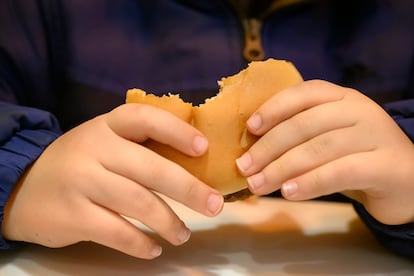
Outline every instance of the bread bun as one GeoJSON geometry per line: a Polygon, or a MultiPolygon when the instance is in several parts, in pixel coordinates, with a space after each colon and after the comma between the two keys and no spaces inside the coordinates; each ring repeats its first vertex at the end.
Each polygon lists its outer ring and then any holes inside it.
{"type": "Polygon", "coordinates": [[[207,99],[203,105],[194,106],[181,100],[178,95],[171,95],[159,97],[147,93],[139,89],[132,89],[127,92],[126,102],[149,104],[171,112],[183,120],[191,124],[203,133],[209,141],[209,147],[207,153],[200,157],[190,157],[179,152],[168,146],[149,139],[144,145],[165,157],[179,164],[202,181],[220,191],[227,201],[239,199],[246,196],[247,181],[237,170],[235,160],[243,154],[258,138],[247,132],[246,127],[246,121],[259,106],[276,93],[286,88],[297,84],[303,81],[301,76],[291,63],[283,60],[268,59],[264,61],[251,62],[248,67],[237,74],[229,77],[223,78],[219,81],[219,92],[215,97],[207,99]]]}

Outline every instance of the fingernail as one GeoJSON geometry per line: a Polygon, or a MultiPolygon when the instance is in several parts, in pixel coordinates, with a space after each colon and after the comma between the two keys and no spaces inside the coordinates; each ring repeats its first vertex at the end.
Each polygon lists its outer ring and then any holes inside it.
{"type": "Polygon", "coordinates": [[[178,235],[177,237],[180,243],[182,244],[188,241],[191,235],[191,231],[187,228],[184,228],[178,235]]]}
{"type": "Polygon", "coordinates": [[[155,258],[161,255],[162,251],[162,247],[157,245],[156,246],[155,245],[151,251],[151,255],[155,258]]]}
{"type": "Polygon", "coordinates": [[[298,190],[298,186],[296,182],[286,182],[288,183],[284,183],[281,188],[282,190],[282,194],[286,197],[290,197],[294,195],[297,191],[298,190]]]}
{"type": "Polygon", "coordinates": [[[257,130],[261,127],[262,123],[261,117],[257,114],[253,114],[246,122],[249,128],[249,129],[253,130],[257,130]]]}
{"type": "Polygon", "coordinates": [[[258,190],[263,186],[265,181],[264,176],[265,175],[261,172],[247,178],[247,180],[249,187],[252,192],[254,192],[258,190]]]}
{"type": "Polygon", "coordinates": [[[207,149],[208,145],[208,142],[206,138],[198,135],[194,137],[192,147],[193,145],[193,151],[194,149],[195,153],[200,154],[204,153],[207,149]]]}
{"type": "Polygon", "coordinates": [[[236,159],[236,163],[240,171],[244,172],[248,170],[251,167],[252,163],[251,155],[247,152],[240,157],[241,158],[236,159]]]}
{"type": "Polygon", "coordinates": [[[218,194],[214,194],[213,192],[208,199],[207,206],[209,212],[214,215],[218,213],[222,206],[224,200],[222,196],[218,194]]]}

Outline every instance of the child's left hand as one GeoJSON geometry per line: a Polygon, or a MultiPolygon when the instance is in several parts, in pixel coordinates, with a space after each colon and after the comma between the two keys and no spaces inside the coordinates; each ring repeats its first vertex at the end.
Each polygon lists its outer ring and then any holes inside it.
{"type": "Polygon", "coordinates": [[[304,200],[338,192],[342,193],[362,203],[370,214],[384,224],[402,224],[414,221],[414,145],[393,120],[380,106],[356,90],[337,86],[326,81],[309,81],[276,94],[258,109],[250,118],[247,123],[248,128],[251,133],[262,136],[237,162],[240,172],[248,178],[249,188],[254,194],[262,195],[281,189],[283,196],[290,200],[304,200]]]}

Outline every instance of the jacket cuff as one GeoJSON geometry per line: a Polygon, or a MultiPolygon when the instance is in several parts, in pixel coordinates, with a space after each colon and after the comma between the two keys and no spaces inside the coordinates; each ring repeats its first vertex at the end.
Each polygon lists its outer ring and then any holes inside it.
{"type": "Polygon", "coordinates": [[[414,99],[407,100],[403,100],[389,103],[384,105],[384,108],[389,114],[396,122],[409,138],[414,142],[414,99]]]}
{"type": "MultiPolygon", "coordinates": [[[[47,146],[56,139],[59,135],[55,132],[47,130],[22,130],[15,133],[15,135],[7,142],[0,147],[0,202],[2,203],[0,206],[0,227],[3,221],[4,211],[4,207],[16,184],[26,168],[36,159],[37,159],[47,146]]],[[[14,246],[15,242],[6,241],[1,234],[0,237],[0,249],[8,249],[14,246]]]]}
{"type": "Polygon", "coordinates": [[[367,212],[363,205],[357,202],[353,202],[353,206],[360,217],[374,235],[379,242],[386,248],[395,253],[414,260],[414,223],[411,223],[399,225],[387,225],[382,223],[378,221],[367,212]]]}

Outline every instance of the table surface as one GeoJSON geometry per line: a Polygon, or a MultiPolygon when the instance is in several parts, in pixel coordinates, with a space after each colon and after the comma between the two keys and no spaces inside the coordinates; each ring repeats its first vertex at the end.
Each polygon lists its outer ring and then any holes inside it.
{"type": "Polygon", "coordinates": [[[191,239],[184,245],[175,247],[158,238],[163,246],[163,253],[158,259],[150,261],[137,259],[108,248],[86,242],[59,249],[52,249],[31,244],[13,252],[0,252],[0,275],[224,275],[382,275],[414,275],[414,262],[394,255],[381,247],[355,213],[351,205],[344,203],[321,202],[317,201],[303,202],[288,202],[282,199],[261,198],[242,202],[226,203],[223,211],[217,218],[208,218],[198,214],[176,203],[170,203],[192,231],[191,239]]]}

